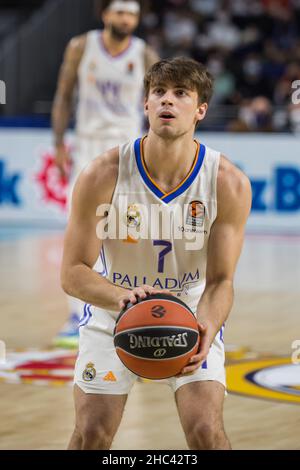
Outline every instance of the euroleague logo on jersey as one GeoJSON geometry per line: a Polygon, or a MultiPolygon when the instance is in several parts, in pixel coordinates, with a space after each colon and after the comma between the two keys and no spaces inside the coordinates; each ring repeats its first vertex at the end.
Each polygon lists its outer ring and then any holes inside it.
{"type": "Polygon", "coordinates": [[[193,200],[193,201],[189,203],[188,208],[186,220],[186,224],[188,225],[197,226],[203,226],[205,217],[205,207],[203,203],[201,201],[193,200]]]}
{"type": "Polygon", "coordinates": [[[205,220],[205,215],[206,213],[205,206],[202,201],[196,200],[192,200],[188,205],[186,213],[185,221],[185,225],[178,226],[178,230],[185,233],[189,232],[190,233],[195,233],[207,235],[207,231],[203,229],[205,220]]]}
{"type": "Polygon", "coordinates": [[[133,62],[129,62],[127,65],[127,74],[128,74],[132,75],[134,72],[135,68],[135,64],[133,62]]]}

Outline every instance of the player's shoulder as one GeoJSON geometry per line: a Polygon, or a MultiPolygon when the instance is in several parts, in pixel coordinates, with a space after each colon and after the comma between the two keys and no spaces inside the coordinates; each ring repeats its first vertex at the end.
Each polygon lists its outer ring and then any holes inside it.
{"type": "Polygon", "coordinates": [[[131,37],[131,48],[136,52],[134,53],[146,54],[146,53],[148,46],[145,40],[137,36],[133,35],[131,37]]]}
{"type": "Polygon", "coordinates": [[[135,45],[139,45],[143,47],[147,46],[146,45],[146,44],[145,40],[135,35],[132,35],[131,38],[131,44],[135,45]]]}
{"type": "Polygon", "coordinates": [[[88,35],[88,33],[83,33],[85,34],[78,35],[71,38],[68,43],[67,47],[67,51],[69,55],[78,56],[82,55],[85,49],[87,41],[88,35]]]}
{"type": "Polygon", "coordinates": [[[84,172],[85,177],[90,184],[97,187],[99,183],[106,186],[113,182],[116,178],[118,174],[119,162],[119,147],[115,147],[105,152],[90,162],[85,169],[84,172]]]}
{"type": "Polygon", "coordinates": [[[235,165],[227,158],[221,154],[218,172],[217,181],[218,199],[229,202],[234,202],[240,200],[241,198],[247,200],[251,197],[251,184],[249,179],[243,171],[235,165]]]}
{"type": "Polygon", "coordinates": [[[93,209],[102,203],[110,203],[115,189],[118,175],[119,149],[118,146],[104,153],[90,162],[82,171],[79,176],[74,187],[72,201],[82,207],[89,208],[89,210],[95,210],[93,209]]]}

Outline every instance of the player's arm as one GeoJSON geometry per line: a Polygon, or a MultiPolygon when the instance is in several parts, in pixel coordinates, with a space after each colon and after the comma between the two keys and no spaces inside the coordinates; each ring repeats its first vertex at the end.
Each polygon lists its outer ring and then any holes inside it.
{"type": "Polygon", "coordinates": [[[96,212],[99,205],[104,204],[110,204],[115,186],[118,172],[118,149],[113,149],[95,160],[81,173],[74,188],[72,202],[71,212],[65,236],[61,274],[61,284],[66,293],[93,305],[112,310],[119,310],[119,297],[124,293],[124,289],[114,285],[92,269],[99,255],[102,245],[102,241],[97,235],[97,225],[103,218],[97,216],[96,212]]]}
{"type": "Polygon", "coordinates": [[[149,70],[152,65],[160,60],[159,56],[158,55],[155,50],[148,45],[146,45],[145,48],[145,55],[144,59],[145,63],[145,72],[149,70]]]}
{"type": "MultiPolygon", "coordinates": [[[[101,231],[97,229],[106,216],[101,217],[97,216],[97,210],[102,204],[106,205],[111,203],[112,198],[116,183],[118,171],[118,147],[104,154],[93,161],[80,174],[73,191],[71,212],[65,236],[61,274],[61,284],[66,293],[93,305],[110,310],[118,311],[129,302],[135,303],[138,297],[144,298],[153,292],[163,292],[146,285],[141,286],[132,290],[125,289],[115,285],[93,270],[102,246],[101,231]]],[[[105,214],[107,207],[102,206],[103,210],[99,212],[105,214]]]]}
{"type": "Polygon", "coordinates": [[[70,41],[66,49],[63,62],[59,74],[57,89],[54,99],[52,110],[52,125],[56,149],[56,162],[63,174],[64,172],[64,167],[69,158],[64,145],[64,136],[65,132],[68,127],[72,110],[74,90],[77,82],[78,68],[85,48],[86,40],[86,35],[82,35],[74,38],[70,41]]]}
{"type": "Polygon", "coordinates": [[[217,193],[218,215],[212,226],[208,243],[208,248],[206,278],[206,286],[197,308],[197,316],[200,332],[200,351],[191,361],[192,365],[186,367],[182,373],[193,372],[205,360],[212,342],[226,320],[232,307],[234,291],[233,286],[234,275],[243,244],[245,227],[251,206],[251,186],[248,178],[237,168],[228,161],[225,157],[221,157],[217,186],[217,193]]]}

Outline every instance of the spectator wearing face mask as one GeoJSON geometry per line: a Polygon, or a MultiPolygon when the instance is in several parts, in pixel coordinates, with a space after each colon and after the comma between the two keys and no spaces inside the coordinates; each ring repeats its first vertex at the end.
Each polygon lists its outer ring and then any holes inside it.
{"type": "Polygon", "coordinates": [[[227,98],[231,97],[234,92],[235,88],[235,79],[232,73],[226,68],[225,59],[220,55],[216,54],[211,56],[207,63],[207,68],[214,78],[214,95],[212,99],[212,104],[222,104],[226,102],[227,98]]]}
{"type": "Polygon", "coordinates": [[[243,96],[246,98],[254,98],[258,96],[264,95],[271,98],[270,89],[268,82],[264,78],[264,67],[263,59],[261,54],[255,53],[249,53],[246,57],[242,64],[241,69],[239,75],[239,87],[243,96]]]}
{"type": "Polygon", "coordinates": [[[275,128],[273,124],[272,107],[270,100],[262,96],[259,96],[250,101],[245,102],[240,108],[238,118],[230,123],[227,129],[232,132],[275,132],[275,128]]]}

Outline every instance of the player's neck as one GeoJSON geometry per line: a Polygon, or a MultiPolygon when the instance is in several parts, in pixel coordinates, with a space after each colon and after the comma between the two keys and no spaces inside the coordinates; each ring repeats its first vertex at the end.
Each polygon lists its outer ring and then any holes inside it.
{"type": "Polygon", "coordinates": [[[144,142],[143,153],[147,169],[150,175],[161,188],[167,191],[171,190],[175,187],[186,177],[192,166],[195,158],[197,147],[193,136],[188,134],[179,139],[166,141],[150,131],[144,142]]]}
{"type": "Polygon", "coordinates": [[[119,40],[113,37],[113,36],[109,30],[104,30],[102,34],[102,39],[105,47],[108,52],[113,56],[120,54],[127,49],[129,45],[131,40],[131,36],[129,36],[122,40],[119,40]]]}

